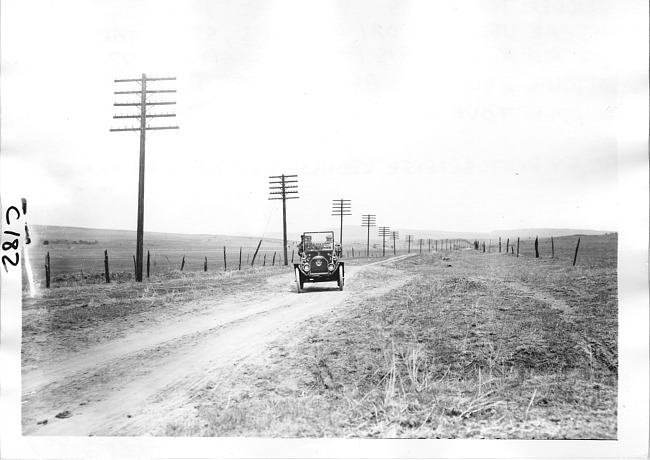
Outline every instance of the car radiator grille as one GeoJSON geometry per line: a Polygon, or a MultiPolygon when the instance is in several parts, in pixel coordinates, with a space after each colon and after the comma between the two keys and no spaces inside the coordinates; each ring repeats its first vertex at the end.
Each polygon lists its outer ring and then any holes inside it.
{"type": "Polygon", "coordinates": [[[311,260],[310,265],[311,269],[311,273],[317,274],[322,273],[326,273],[328,272],[327,265],[327,260],[323,258],[319,257],[311,260]]]}

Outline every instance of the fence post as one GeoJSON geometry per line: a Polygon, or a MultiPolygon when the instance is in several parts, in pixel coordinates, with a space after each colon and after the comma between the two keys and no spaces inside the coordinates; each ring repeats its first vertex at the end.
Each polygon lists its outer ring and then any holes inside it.
{"type": "Polygon", "coordinates": [[[135,272],[137,273],[137,265],[135,255],[133,255],[134,267],[135,272]]]}
{"type": "Polygon", "coordinates": [[[295,251],[296,250],[292,249],[291,262],[292,263],[294,263],[294,255],[295,251]]]}
{"type": "Polygon", "coordinates": [[[579,237],[575,251],[573,263],[573,266],[575,266],[577,258],[580,242],[580,237],[579,237]]]}
{"type": "Polygon", "coordinates": [[[238,270],[241,270],[242,256],[242,248],[240,245],[239,260],[239,265],[238,270]]]}
{"type": "Polygon", "coordinates": [[[502,246],[501,237],[499,237],[499,253],[503,252],[502,251],[502,246]]]}
{"type": "Polygon", "coordinates": [[[535,246],[535,250],[536,258],[539,258],[538,241],[538,238],[537,236],[534,244],[535,246]]]}
{"type": "Polygon", "coordinates": [[[275,263],[276,253],[276,252],[274,251],[272,263],[272,265],[273,267],[275,263]]]}
{"type": "Polygon", "coordinates": [[[226,248],[225,244],[223,248],[224,258],[224,271],[227,271],[227,267],[226,252],[226,248]]]}
{"type": "Polygon", "coordinates": [[[266,254],[264,254],[263,261],[263,267],[265,267],[266,259],[266,254]]]}
{"type": "Polygon", "coordinates": [[[46,284],[46,288],[50,288],[50,254],[48,250],[45,260],[45,264],[46,284]]]}
{"type": "Polygon", "coordinates": [[[185,256],[183,256],[182,263],[180,269],[180,271],[183,271],[185,263],[185,256]]]}
{"type": "Polygon", "coordinates": [[[108,252],[109,251],[105,250],[104,258],[104,262],[105,274],[106,283],[110,283],[109,267],[108,256],[108,252]]]}
{"type": "Polygon", "coordinates": [[[262,239],[261,239],[257,247],[253,256],[253,259],[251,263],[251,266],[253,266],[256,258],[256,256],[258,252],[262,242],[262,239]]]}
{"type": "Polygon", "coordinates": [[[552,257],[550,258],[554,258],[554,241],[552,236],[551,239],[552,253],[552,257]]]}
{"type": "Polygon", "coordinates": [[[519,257],[519,251],[520,243],[520,239],[518,236],[517,241],[517,251],[516,256],[519,257]]]}
{"type": "Polygon", "coordinates": [[[206,255],[204,262],[204,272],[207,272],[208,264],[207,256],[206,255]]]}
{"type": "Polygon", "coordinates": [[[151,277],[150,276],[150,251],[147,251],[147,278],[151,277]]]}
{"type": "Polygon", "coordinates": [[[506,250],[506,255],[509,251],[509,238],[507,239],[506,250]]]}

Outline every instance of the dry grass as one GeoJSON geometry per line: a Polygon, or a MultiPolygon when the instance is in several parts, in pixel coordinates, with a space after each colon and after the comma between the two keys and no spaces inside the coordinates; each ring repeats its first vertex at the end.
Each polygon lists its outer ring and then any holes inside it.
{"type": "Polygon", "coordinates": [[[245,369],[231,376],[241,394],[231,395],[227,378],[218,388],[204,392],[197,407],[199,419],[182,427],[169,425],[167,433],[230,436],[433,438],[616,439],[617,403],[617,313],[615,265],[602,258],[591,266],[567,267],[566,261],[466,252],[420,256],[402,261],[400,268],[419,275],[405,287],[356,306],[337,317],[320,318],[307,325],[305,335],[269,353],[266,369],[245,369]]]}

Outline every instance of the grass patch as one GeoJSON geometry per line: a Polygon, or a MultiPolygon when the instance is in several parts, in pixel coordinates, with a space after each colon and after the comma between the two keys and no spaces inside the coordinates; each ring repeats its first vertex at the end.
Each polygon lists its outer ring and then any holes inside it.
{"type": "Polygon", "coordinates": [[[337,316],[319,318],[306,325],[304,335],[270,352],[267,369],[243,369],[252,379],[242,379],[242,373],[233,373],[246,398],[222,390],[206,390],[198,407],[198,420],[183,427],[168,427],[168,433],[228,436],[432,438],[572,439],[616,439],[617,404],[617,321],[615,268],[600,266],[567,269],[556,261],[483,254],[467,250],[443,255],[421,255],[399,262],[398,267],[418,275],[404,287],[356,305],[337,316]]]}

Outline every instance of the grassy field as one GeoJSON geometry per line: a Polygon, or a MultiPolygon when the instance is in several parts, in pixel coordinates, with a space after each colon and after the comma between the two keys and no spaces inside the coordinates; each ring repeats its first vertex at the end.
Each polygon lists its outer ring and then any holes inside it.
{"type": "MultiPolygon", "coordinates": [[[[45,286],[44,262],[46,254],[50,252],[52,286],[70,285],[82,283],[104,283],[104,251],[108,250],[110,271],[116,281],[128,281],[134,279],[135,232],[131,231],[89,229],[66,227],[35,226],[30,231],[32,242],[28,248],[30,261],[34,271],[35,283],[40,286],[45,286]]],[[[155,233],[146,232],[144,240],[145,273],[147,250],[150,254],[150,276],[165,276],[180,268],[185,256],[184,272],[194,272],[203,271],[205,258],[208,257],[208,271],[224,270],[224,257],[223,248],[226,247],[226,269],[236,269],[239,265],[239,251],[242,250],[242,267],[249,266],[260,238],[219,235],[190,235],[155,233]]],[[[271,265],[276,254],[275,265],[280,264],[282,245],[282,241],[271,239],[264,239],[254,265],[262,265],[266,259],[266,265],[271,265]]]]}
{"type": "MultiPolygon", "coordinates": [[[[135,231],[105,230],[68,227],[33,226],[30,231],[32,242],[27,248],[36,286],[45,287],[45,255],[50,254],[52,287],[85,284],[105,283],[104,266],[104,250],[108,251],[110,272],[114,281],[129,281],[134,279],[135,231]]],[[[226,250],[226,270],[239,269],[241,248],[241,267],[249,267],[260,239],[252,237],[242,237],[222,235],[184,235],[146,232],[144,240],[145,273],[147,252],[150,252],[150,276],[164,276],[180,269],[184,258],[183,272],[203,272],[206,257],[209,271],[224,271],[224,246],[226,250]]],[[[283,254],[281,240],[264,238],[254,265],[281,265],[283,254]]],[[[555,258],[572,260],[578,236],[555,238],[555,258]]],[[[344,256],[348,259],[366,257],[366,242],[353,242],[344,246],[344,256]]],[[[525,238],[520,241],[519,254],[523,257],[534,256],[534,238],[525,238]]],[[[386,256],[405,254],[407,249],[406,241],[397,241],[397,248],[392,249],[392,241],[387,240],[385,251],[386,256]]],[[[454,248],[454,243],[450,241],[446,247],[443,240],[427,240],[422,243],[422,253],[428,252],[430,243],[432,249],[454,248]]],[[[551,257],[551,239],[541,239],[538,248],[542,257],[551,257]]],[[[382,243],[373,239],[369,253],[372,258],[382,257],[382,243]]],[[[498,239],[485,241],[486,253],[498,252],[498,239]]],[[[297,260],[295,242],[289,241],[288,261],[297,260]]],[[[583,244],[597,244],[602,237],[582,235],[583,244]]],[[[420,253],[420,243],[416,240],[411,243],[411,253],[420,253]]],[[[501,250],[505,253],[507,240],[503,238],[501,250]]],[[[458,245],[469,246],[470,241],[460,241],[458,245]]],[[[23,267],[23,279],[28,277],[23,267]]],[[[512,240],[510,245],[516,245],[516,240],[512,240]]]]}
{"type": "MultiPolygon", "coordinates": [[[[44,267],[46,254],[50,254],[52,287],[69,286],[86,283],[92,284],[105,282],[104,267],[104,251],[108,250],[110,274],[115,281],[134,281],[134,262],[136,235],[134,231],[88,229],[71,227],[31,226],[30,231],[31,243],[27,248],[36,286],[45,287],[45,271],[44,267]]],[[[200,272],[204,270],[204,263],[207,256],[209,271],[224,271],[224,246],[226,250],[226,270],[239,269],[240,251],[242,268],[250,267],[260,238],[222,235],[191,235],[145,232],[144,241],[145,274],[147,252],[150,252],[150,275],[164,277],[175,271],[179,270],[185,257],[184,272],[200,272]]],[[[281,265],[283,256],[282,240],[264,238],[255,261],[255,266],[281,265]]],[[[366,244],[354,243],[344,248],[346,257],[365,255],[366,244]]],[[[296,246],[297,242],[289,240],[287,256],[290,262],[297,259],[296,246]]],[[[383,248],[374,241],[369,252],[373,258],[381,257],[383,248]]],[[[394,254],[392,248],[387,244],[386,255],[394,254]]],[[[395,253],[402,254],[407,250],[401,247],[395,253]]],[[[23,280],[28,277],[23,267],[23,280]]],[[[420,249],[414,243],[413,252],[420,249]]]]}
{"type": "Polygon", "coordinates": [[[583,238],[581,264],[571,267],[575,237],[556,240],[556,259],[466,251],[421,255],[401,262],[401,268],[416,274],[416,278],[404,288],[306,325],[304,334],[278,344],[268,355],[265,369],[241,369],[226,379],[205,388],[197,397],[198,420],[168,424],[167,435],[298,437],[494,438],[515,439],[615,439],[617,435],[617,385],[618,381],[616,235],[583,238]]]}
{"type": "MultiPolygon", "coordinates": [[[[534,239],[521,240],[519,258],[490,243],[485,252],[470,250],[417,254],[393,266],[414,276],[412,281],[402,288],[310,322],[268,350],[264,369],[240,366],[226,375],[219,376],[194,397],[198,415],[194,420],[168,423],[165,434],[175,436],[350,437],[561,439],[616,439],[617,433],[618,332],[617,269],[617,235],[582,236],[576,267],[572,266],[577,236],[554,238],[555,258],[551,258],[550,240],[540,240],[540,258],[535,258],[534,239]]],[[[170,316],[188,314],[209,307],[211,298],[243,289],[262,289],[262,281],[289,268],[277,266],[236,271],[162,269],[143,283],[135,283],[127,272],[110,284],[91,284],[87,277],[63,276],[53,283],[54,289],[39,288],[37,297],[23,296],[23,366],[27,369],[52,356],[127,333],[135,324],[159,321],[170,316]]],[[[389,280],[391,271],[361,272],[362,283],[379,284],[389,280]]],[[[110,234],[107,245],[131,244],[129,234],[122,239],[110,234]]],[[[193,244],[206,245],[210,236],[192,237],[193,244]]],[[[348,259],[350,265],[363,264],[377,259],[348,259]]],[[[179,254],[189,249],[176,239],[179,254]]],[[[69,259],[75,250],[61,248],[69,259]]]]}

